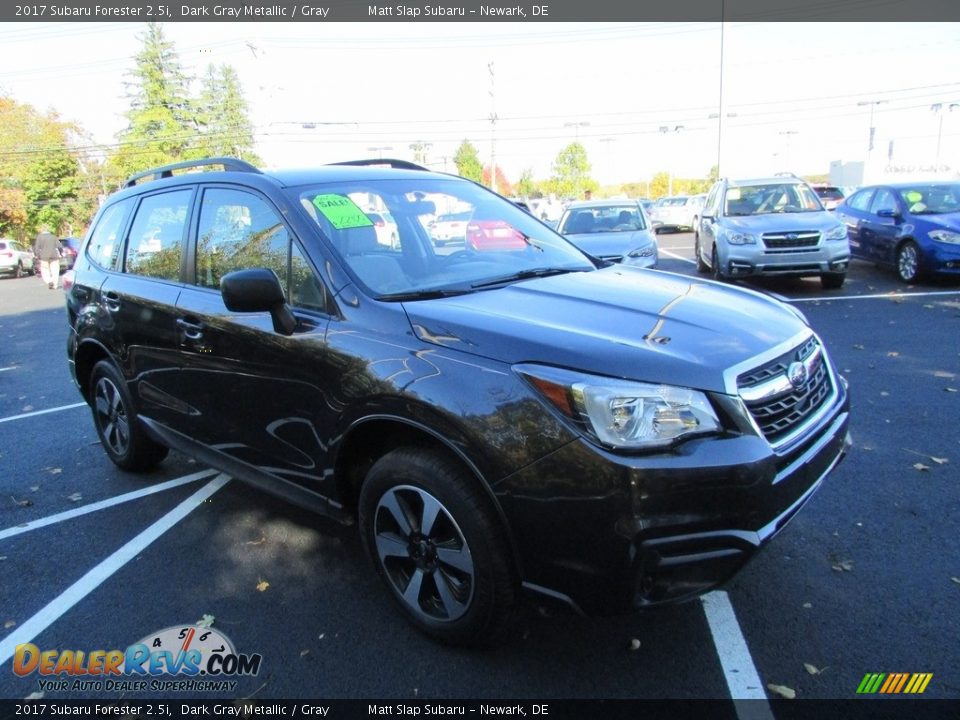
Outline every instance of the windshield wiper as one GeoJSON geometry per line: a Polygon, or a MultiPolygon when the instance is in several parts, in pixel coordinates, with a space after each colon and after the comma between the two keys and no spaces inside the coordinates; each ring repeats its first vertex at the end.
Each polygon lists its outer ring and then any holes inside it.
{"type": "Polygon", "coordinates": [[[540,268],[520,271],[512,274],[473,284],[471,287],[476,289],[496,286],[516,281],[550,276],[575,272],[580,272],[583,270],[568,268],[540,268]]]}
{"type": "Polygon", "coordinates": [[[451,297],[471,293],[473,289],[459,288],[435,288],[421,290],[384,294],[378,295],[376,299],[384,301],[409,301],[433,299],[451,297]]]}

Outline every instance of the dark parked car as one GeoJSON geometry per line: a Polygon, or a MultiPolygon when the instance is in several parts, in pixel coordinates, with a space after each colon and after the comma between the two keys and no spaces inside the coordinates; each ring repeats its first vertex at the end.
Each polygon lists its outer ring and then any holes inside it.
{"type": "Polygon", "coordinates": [[[501,634],[522,591],[592,613],[612,613],[697,595],[725,581],[791,520],[845,454],[849,405],[847,389],[821,341],[798,311],[767,296],[702,280],[594,261],[522,209],[473,182],[402,163],[385,169],[362,162],[268,174],[238,160],[220,158],[168,166],[136,176],[101,206],[68,279],[69,364],[106,453],[119,468],[144,471],[175,448],[233,476],[349,524],[356,524],[374,566],[402,612],[424,632],[449,642],[486,642],[501,634]],[[523,244],[439,254],[425,227],[439,205],[470,208],[471,221],[511,229],[523,244]],[[395,247],[382,245],[364,208],[373,203],[390,211],[400,235],[395,247]],[[175,174],[198,165],[220,165],[224,171],[175,174]]]}
{"type": "Polygon", "coordinates": [[[960,182],[920,182],[864,187],[849,197],[834,212],[846,224],[852,256],[893,267],[902,281],[913,282],[922,279],[924,275],[938,273],[960,275],[960,182]]]}
{"type": "Polygon", "coordinates": [[[74,237],[66,237],[60,239],[62,251],[61,258],[61,272],[71,269],[74,265],[81,243],[81,239],[74,237]]]}

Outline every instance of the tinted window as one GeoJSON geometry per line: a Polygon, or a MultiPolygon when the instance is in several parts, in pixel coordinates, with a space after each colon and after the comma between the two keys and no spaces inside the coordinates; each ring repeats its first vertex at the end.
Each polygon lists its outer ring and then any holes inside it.
{"type": "Polygon", "coordinates": [[[884,187],[878,190],[870,207],[871,214],[879,214],[880,211],[897,212],[897,204],[892,192],[884,187]]]}
{"type": "Polygon", "coordinates": [[[179,280],[183,237],[192,191],[187,189],[145,197],[139,205],[128,237],[125,269],[129,273],[171,280],[179,280]]]}
{"type": "Polygon", "coordinates": [[[219,288],[222,276],[234,270],[257,267],[266,267],[275,271],[286,289],[286,274],[289,240],[287,231],[276,211],[259,197],[246,192],[230,189],[212,188],[204,191],[200,215],[196,257],[196,284],[206,287],[219,288]]]}
{"type": "Polygon", "coordinates": [[[94,262],[102,267],[111,269],[115,267],[121,243],[120,235],[135,201],[131,198],[112,205],[105,209],[92,233],[87,250],[88,257],[94,262]]]}
{"type": "Polygon", "coordinates": [[[866,211],[869,205],[869,201],[873,191],[872,189],[866,189],[858,192],[851,196],[845,203],[848,206],[861,211],[866,211]]]}

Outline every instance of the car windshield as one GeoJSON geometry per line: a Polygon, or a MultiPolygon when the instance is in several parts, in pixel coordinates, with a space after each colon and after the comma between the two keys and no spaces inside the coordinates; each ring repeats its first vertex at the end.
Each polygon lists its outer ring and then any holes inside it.
{"type": "Polygon", "coordinates": [[[668,198],[664,199],[662,206],[665,207],[682,207],[686,205],[689,199],[685,197],[675,197],[673,198],[668,198]]]}
{"type": "Polygon", "coordinates": [[[646,225],[642,214],[638,210],[637,206],[632,204],[613,204],[601,206],[572,207],[563,218],[558,229],[563,234],[585,234],[619,232],[630,232],[645,229],[646,225]]]}
{"type": "Polygon", "coordinates": [[[725,201],[725,214],[729,216],[740,216],[784,213],[818,212],[824,210],[819,200],[814,192],[805,183],[770,183],[729,187],[726,192],[725,201]]]}
{"type": "Polygon", "coordinates": [[[426,176],[414,178],[344,182],[294,188],[297,200],[330,245],[365,288],[382,300],[403,300],[469,292],[495,287],[500,283],[559,272],[587,271],[596,268],[589,259],[561,236],[512,203],[471,182],[426,176]],[[368,214],[374,208],[385,208],[396,225],[395,236],[378,233],[368,214]],[[444,235],[442,245],[436,226],[454,220],[464,223],[457,235],[444,235]]]}
{"type": "Polygon", "coordinates": [[[908,211],[912,214],[940,214],[960,212],[960,183],[935,183],[931,184],[920,184],[906,188],[902,188],[898,191],[908,211]]]}

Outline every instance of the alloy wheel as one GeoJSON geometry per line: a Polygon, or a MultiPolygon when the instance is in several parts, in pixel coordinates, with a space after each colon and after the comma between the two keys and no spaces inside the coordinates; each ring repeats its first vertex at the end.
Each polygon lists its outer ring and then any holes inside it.
{"type": "Polygon", "coordinates": [[[917,248],[913,243],[907,242],[900,250],[897,257],[897,267],[898,273],[901,279],[907,283],[916,279],[918,273],[919,259],[917,248]]]}
{"type": "Polygon", "coordinates": [[[95,388],[94,406],[97,424],[101,432],[102,439],[117,456],[123,456],[128,450],[130,443],[129,420],[120,391],[108,377],[101,377],[97,382],[95,388]]]}
{"type": "Polygon", "coordinates": [[[408,485],[398,485],[387,490],[377,503],[374,519],[374,537],[377,557],[391,585],[408,609],[424,619],[435,622],[451,622],[463,616],[470,607],[475,585],[475,565],[465,537],[449,511],[432,495],[421,488],[408,485]]]}

